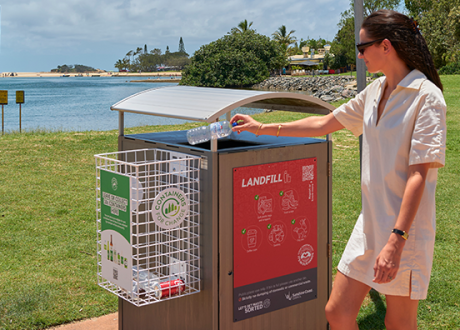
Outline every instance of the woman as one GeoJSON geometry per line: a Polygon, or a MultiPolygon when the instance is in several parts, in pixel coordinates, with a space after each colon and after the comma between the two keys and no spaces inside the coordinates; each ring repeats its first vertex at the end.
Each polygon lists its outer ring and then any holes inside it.
{"type": "Polygon", "coordinates": [[[446,108],[442,93],[442,85],[425,42],[414,21],[399,13],[387,10],[379,10],[366,18],[360,31],[359,57],[365,61],[369,72],[373,73],[382,72],[385,76],[376,80],[355,98],[325,117],[311,117],[290,123],[278,124],[262,124],[245,115],[235,115],[231,121],[241,123],[232,129],[239,132],[245,130],[259,135],[264,134],[280,136],[322,136],[346,127],[357,136],[363,134],[362,169],[362,210],[340,262],[330,298],[326,307],[326,315],[332,330],[358,329],[356,318],[363,300],[372,287],[386,296],[387,308],[385,322],[387,329],[416,329],[418,301],[426,298],[432,264],[435,233],[435,191],[438,169],[445,164],[446,108]]]}

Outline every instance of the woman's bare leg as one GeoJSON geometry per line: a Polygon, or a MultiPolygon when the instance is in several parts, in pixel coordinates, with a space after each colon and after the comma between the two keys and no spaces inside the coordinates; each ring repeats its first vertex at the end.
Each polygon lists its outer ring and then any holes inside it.
{"type": "Polygon", "coordinates": [[[417,320],[418,300],[411,300],[410,297],[394,296],[387,295],[386,298],[387,305],[387,309],[385,319],[385,323],[387,330],[396,330],[400,329],[409,330],[417,330],[417,320]]]}
{"type": "Polygon", "coordinates": [[[365,297],[370,290],[370,287],[339,272],[338,271],[333,284],[331,296],[326,306],[326,316],[332,330],[358,330],[356,319],[363,301],[365,297]]]}

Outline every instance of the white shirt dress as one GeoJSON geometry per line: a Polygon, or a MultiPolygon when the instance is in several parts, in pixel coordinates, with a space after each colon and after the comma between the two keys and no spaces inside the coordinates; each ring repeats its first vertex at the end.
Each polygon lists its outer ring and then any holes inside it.
{"type": "Polygon", "coordinates": [[[426,299],[432,266],[436,224],[435,195],[438,168],[443,167],[445,163],[446,121],[446,105],[441,91],[418,70],[413,70],[402,80],[391,94],[377,124],[378,105],[382,96],[386,82],[385,77],[379,78],[353,99],[336,109],[333,113],[336,119],[356,136],[363,134],[362,151],[362,210],[338,266],[340,272],[371,287],[385,295],[408,296],[415,300],[426,299]],[[408,176],[409,165],[430,163],[423,195],[419,208],[409,232],[409,237],[403,251],[399,270],[395,279],[388,284],[377,284],[372,281],[374,274],[373,268],[378,255],[386,244],[397,220],[408,176]]]}

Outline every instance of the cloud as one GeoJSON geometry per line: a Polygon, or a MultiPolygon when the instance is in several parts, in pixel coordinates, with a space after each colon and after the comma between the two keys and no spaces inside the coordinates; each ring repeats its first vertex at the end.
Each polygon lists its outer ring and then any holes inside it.
{"type": "Polygon", "coordinates": [[[103,53],[109,49],[123,48],[125,53],[116,55],[120,58],[131,49],[147,44],[151,50],[156,47],[164,49],[168,45],[173,52],[178,46],[179,38],[183,37],[187,52],[192,53],[201,46],[221,37],[243,20],[253,21],[253,27],[260,33],[269,36],[283,24],[290,30],[296,30],[295,36],[299,39],[308,37],[334,39],[341,12],[349,8],[349,0],[328,0],[292,2],[244,0],[225,1],[221,0],[167,0],[0,0],[2,7],[2,52],[7,48],[7,54],[18,52],[27,52],[31,54],[53,54],[103,53]]]}

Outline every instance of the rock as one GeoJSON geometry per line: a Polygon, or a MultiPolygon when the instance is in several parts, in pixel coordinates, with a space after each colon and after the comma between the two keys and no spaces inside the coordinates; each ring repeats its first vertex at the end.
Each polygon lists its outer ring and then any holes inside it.
{"type": "Polygon", "coordinates": [[[327,102],[331,102],[335,100],[335,98],[331,96],[327,95],[324,95],[320,97],[321,100],[327,102]]]}
{"type": "Polygon", "coordinates": [[[311,94],[315,97],[319,98],[326,102],[333,102],[345,98],[350,98],[356,96],[356,82],[353,77],[345,76],[329,76],[296,77],[287,76],[277,77],[271,77],[260,83],[253,86],[254,89],[263,90],[273,90],[296,91],[304,91],[311,94]]]}

